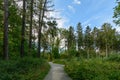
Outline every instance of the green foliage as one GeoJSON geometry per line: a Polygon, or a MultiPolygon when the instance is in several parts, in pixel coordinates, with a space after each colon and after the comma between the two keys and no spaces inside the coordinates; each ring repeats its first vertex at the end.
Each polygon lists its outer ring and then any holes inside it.
{"type": "Polygon", "coordinates": [[[52,62],[60,64],[66,64],[66,61],[68,60],[62,59],[56,59],[52,62]]]}
{"type": "Polygon", "coordinates": [[[2,50],[3,44],[3,13],[4,15],[3,8],[3,3],[2,5],[3,1],[4,0],[0,0],[0,6],[1,4],[0,9],[0,58],[2,56],[3,48],[2,50]]]}
{"type": "Polygon", "coordinates": [[[91,29],[88,25],[86,28],[84,41],[85,47],[86,49],[90,49],[92,47],[93,43],[91,32],[91,29]]]}
{"type": "Polygon", "coordinates": [[[69,58],[74,57],[76,56],[78,52],[72,47],[68,50],[68,52],[69,56],[68,54],[69,58]]]}
{"type": "Polygon", "coordinates": [[[28,58],[23,58],[21,59],[14,60],[4,61],[0,61],[0,80],[43,80],[43,79],[49,70],[49,66],[47,62],[46,61],[42,59],[28,58]]]}
{"type": "Polygon", "coordinates": [[[79,57],[86,58],[87,57],[86,53],[87,55],[87,51],[82,49],[79,51],[79,57]]]}
{"type": "Polygon", "coordinates": [[[120,1],[119,0],[115,0],[117,1],[117,7],[116,5],[114,9],[114,13],[113,17],[115,20],[113,21],[117,24],[115,25],[120,25],[120,1]]]}
{"type": "Polygon", "coordinates": [[[109,56],[110,57],[106,59],[109,61],[120,62],[120,54],[113,54],[109,56]]]}
{"type": "Polygon", "coordinates": [[[77,48],[76,47],[76,42],[75,38],[74,29],[71,25],[69,28],[67,41],[68,49],[68,50],[73,49],[77,48]]]}
{"type": "Polygon", "coordinates": [[[78,23],[77,28],[77,39],[78,45],[77,44],[78,47],[79,52],[80,50],[83,45],[83,35],[81,23],[78,23]]]}
{"type": "Polygon", "coordinates": [[[61,59],[65,59],[69,58],[69,57],[67,53],[69,52],[65,51],[60,53],[60,57],[61,59]]]}
{"type": "MultiPolygon", "coordinates": [[[[76,52],[76,57],[85,58],[87,58],[87,50],[82,49],[78,52],[76,52]]],[[[89,50],[89,57],[91,58],[95,58],[96,56],[96,52],[93,50],[89,50]]]]}
{"type": "Polygon", "coordinates": [[[79,60],[81,61],[77,60],[72,60],[66,63],[65,68],[66,71],[73,80],[119,80],[120,78],[119,74],[120,74],[119,68],[120,70],[120,64],[119,64],[115,62],[109,62],[104,60],[98,59],[92,59],[90,60],[79,60]]]}
{"type": "Polygon", "coordinates": [[[49,27],[48,33],[49,31],[49,33],[52,37],[53,39],[57,34],[57,26],[56,28],[57,24],[56,21],[48,21],[47,23],[49,27]]]}
{"type": "Polygon", "coordinates": [[[53,55],[54,58],[57,59],[60,57],[59,51],[58,47],[54,47],[52,51],[53,55]]]}

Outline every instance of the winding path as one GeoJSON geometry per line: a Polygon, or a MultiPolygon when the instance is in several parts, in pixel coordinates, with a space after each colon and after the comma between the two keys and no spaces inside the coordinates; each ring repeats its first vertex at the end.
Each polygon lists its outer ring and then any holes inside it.
{"type": "Polygon", "coordinates": [[[69,77],[68,76],[65,72],[64,69],[64,65],[56,64],[55,64],[51,62],[48,63],[50,64],[51,68],[48,74],[45,78],[44,80],[73,80],[69,77]]]}

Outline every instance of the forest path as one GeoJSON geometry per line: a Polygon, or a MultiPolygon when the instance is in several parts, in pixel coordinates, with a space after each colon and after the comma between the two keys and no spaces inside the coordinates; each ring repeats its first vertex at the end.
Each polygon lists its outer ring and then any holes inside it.
{"type": "Polygon", "coordinates": [[[68,76],[65,72],[64,69],[64,65],[57,64],[50,62],[49,63],[51,67],[51,68],[48,74],[45,78],[44,80],[73,80],[69,77],[68,76]]]}

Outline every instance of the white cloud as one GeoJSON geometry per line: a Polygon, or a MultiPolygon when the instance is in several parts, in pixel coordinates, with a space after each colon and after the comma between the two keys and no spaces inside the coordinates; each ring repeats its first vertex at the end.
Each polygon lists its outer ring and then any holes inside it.
{"type": "Polygon", "coordinates": [[[120,33],[120,27],[116,27],[116,31],[120,33]]]}
{"type": "Polygon", "coordinates": [[[88,25],[91,20],[92,19],[89,19],[85,21],[81,24],[84,25],[88,25]]]}
{"type": "Polygon", "coordinates": [[[87,20],[82,23],[83,26],[88,26],[92,20],[93,20],[95,19],[91,18],[87,20]]]}
{"type": "Polygon", "coordinates": [[[79,0],[74,0],[74,2],[72,3],[80,5],[81,3],[81,1],[79,0]]]}
{"type": "Polygon", "coordinates": [[[64,17],[62,19],[57,21],[58,25],[58,27],[63,28],[64,27],[65,29],[65,26],[66,28],[65,23],[68,22],[68,19],[64,17]]]}
{"type": "Polygon", "coordinates": [[[68,6],[69,10],[71,10],[74,14],[75,12],[75,10],[73,6],[69,5],[68,6]]]}
{"type": "Polygon", "coordinates": [[[54,12],[49,12],[46,14],[48,17],[52,17],[56,18],[57,23],[58,23],[57,27],[62,28],[66,28],[68,26],[64,25],[69,22],[69,19],[61,14],[61,12],[60,12],[52,11],[54,12]]]}
{"type": "Polygon", "coordinates": [[[117,27],[114,27],[119,34],[120,32],[120,27],[119,26],[115,26],[117,27]]]}

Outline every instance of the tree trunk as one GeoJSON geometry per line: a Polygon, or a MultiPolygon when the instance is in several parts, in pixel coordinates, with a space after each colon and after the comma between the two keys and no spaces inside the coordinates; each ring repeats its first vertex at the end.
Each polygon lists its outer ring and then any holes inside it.
{"type": "Polygon", "coordinates": [[[41,45],[40,47],[41,43],[40,45],[41,41],[41,24],[40,26],[41,22],[41,11],[40,9],[39,18],[39,25],[38,38],[38,52],[37,57],[40,57],[41,49],[41,45]]]}
{"type": "Polygon", "coordinates": [[[45,47],[43,50],[43,58],[45,55],[45,47]]]}
{"type": "Polygon", "coordinates": [[[108,47],[106,43],[106,57],[108,57],[108,47]]]}
{"type": "Polygon", "coordinates": [[[32,46],[32,24],[33,20],[32,22],[33,18],[33,0],[31,0],[31,7],[30,11],[31,9],[30,16],[30,29],[29,42],[29,52],[32,46]]]}
{"type": "Polygon", "coordinates": [[[3,55],[5,60],[8,60],[9,59],[8,52],[8,0],[4,0],[4,35],[3,44],[4,42],[3,47],[3,55]]]}
{"type": "Polygon", "coordinates": [[[41,53],[41,32],[43,24],[43,20],[45,11],[47,0],[45,0],[43,7],[43,10],[40,10],[39,19],[39,26],[38,39],[38,55],[36,56],[40,57],[41,53]],[[42,13],[42,14],[41,15],[41,13],[42,13]]]}
{"type": "Polygon", "coordinates": [[[36,41],[35,43],[36,38],[35,40],[36,34],[35,36],[36,33],[34,29],[33,35],[34,37],[33,41],[33,45],[35,48],[35,46],[36,41]]]}
{"type": "Polygon", "coordinates": [[[87,51],[87,58],[89,59],[90,58],[89,49],[87,51]]]}
{"type": "Polygon", "coordinates": [[[24,55],[24,47],[25,35],[25,19],[26,15],[25,17],[26,9],[25,8],[26,4],[25,6],[26,3],[25,2],[27,1],[23,0],[23,12],[22,17],[23,15],[22,19],[22,23],[21,36],[21,45],[20,56],[23,57],[24,55]]]}

